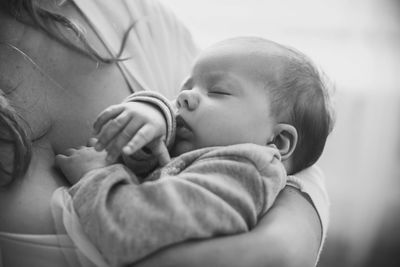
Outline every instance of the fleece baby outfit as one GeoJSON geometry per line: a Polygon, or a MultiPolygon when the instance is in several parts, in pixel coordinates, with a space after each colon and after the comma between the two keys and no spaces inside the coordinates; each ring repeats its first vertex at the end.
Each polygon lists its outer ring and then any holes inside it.
{"type": "MultiPolygon", "coordinates": [[[[242,233],[250,230],[257,224],[258,220],[272,205],[279,192],[286,184],[286,172],[281,162],[278,150],[272,147],[249,144],[239,144],[230,146],[205,148],[185,153],[174,159],[167,165],[154,171],[142,180],[129,168],[122,164],[118,164],[91,171],[84,176],[81,181],[72,187],[68,192],[82,228],[92,242],[111,266],[118,266],[135,262],[152,253],[166,246],[189,240],[242,233]]],[[[128,101],[145,101],[157,106],[164,112],[168,126],[167,143],[172,143],[175,124],[172,106],[162,96],[149,92],[140,92],[129,97],[128,101]]]]}

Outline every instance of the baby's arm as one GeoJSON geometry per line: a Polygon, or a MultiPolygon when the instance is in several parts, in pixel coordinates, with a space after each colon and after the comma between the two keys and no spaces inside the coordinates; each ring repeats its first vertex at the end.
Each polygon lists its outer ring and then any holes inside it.
{"type": "Polygon", "coordinates": [[[111,106],[105,110],[99,115],[94,124],[94,130],[98,140],[95,146],[96,150],[100,151],[104,148],[108,153],[108,160],[112,162],[121,154],[121,150],[125,155],[131,155],[145,146],[151,152],[152,156],[156,157],[161,165],[165,165],[170,160],[166,145],[172,144],[174,133],[174,113],[172,107],[167,99],[156,93],[152,92],[141,92],[131,95],[124,103],[111,106]]]}
{"type": "Polygon", "coordinates": [[[161,177],[157,180],[152,180],[139,185],[130,182],[129,171],[119,165],[107,167],[108,172],[92,172],[71,189],[70,193],[77,213],[84,230],[108,261],[113,265],[132,263],[164,247],[191,239],[208,238],[220,235],[229,235],[244,232],[254,227],[259,217],[266,212],[285,183],[286,174],[279,160],[275,157],[279,152],[268,148],[256,149],[252,146],[247,148],[243,145],[234,147],[205,149],[185,154],[160,171],[161,177]]]}

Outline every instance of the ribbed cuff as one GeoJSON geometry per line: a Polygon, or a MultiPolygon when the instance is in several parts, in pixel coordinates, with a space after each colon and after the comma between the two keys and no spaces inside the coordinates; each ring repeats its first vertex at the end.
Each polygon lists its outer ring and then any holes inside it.
{"type": "Polygon", "coordinates": [[[172,144],[174,143],[175,137],[175,133],[176,125],[174,108],[173,107],[168,99],[160,94],[152,91],[141,91],[133,94],[127,97],[123,102],[140,102],[149,103],[154,105],[160,109],[163,114],[166,121],[167,127],[166,139],[165,141],[167,148],[171,148],[172,144]]]}

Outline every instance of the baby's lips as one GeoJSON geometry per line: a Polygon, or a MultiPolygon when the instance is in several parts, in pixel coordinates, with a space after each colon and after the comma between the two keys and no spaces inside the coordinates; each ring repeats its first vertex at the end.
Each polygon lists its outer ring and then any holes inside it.
{"type": "Polygon", "coordinates": [[[186,128],[190,130],[191,130],[191,128],[182,117],[182,116],[178,114],[176,117],[176,124],[177,128],[186,128]]]}

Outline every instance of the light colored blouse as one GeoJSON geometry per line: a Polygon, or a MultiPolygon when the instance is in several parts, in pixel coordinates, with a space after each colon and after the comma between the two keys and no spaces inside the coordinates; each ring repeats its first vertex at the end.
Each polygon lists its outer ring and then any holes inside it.
{"type": "Polygon", "coordinates": [[[65,234],[53,235],[44,235],[20,234],[0,232],[0,267],[18,267],[22,266],[37,267],[61,267],[84,266],[88,267],[95,266],[86,257],[81,254],[70,238],[70,237],[65,234]]]}
{"type": "Polygon", "coordinates": [[[121,57],[129,59],[118,62],[121,70],[128,83],[134,91],[143,90],[153,90],[170,99],[176,96],[180,89],[181,84],[190,69],[192,61],[197,54],[198,50],[188,30],[175,16],[171,11],[156,0],[121,0],[117,1],[101,0],[96,1],[80,0],[74,0],[75,4],[88,21],[111,55],[117,56],[121,46],[123,38],[128,29],[132,26],[133,28],[129,35],[121,57]]]}

